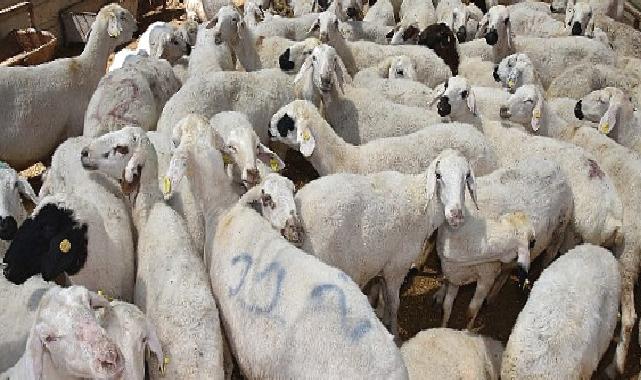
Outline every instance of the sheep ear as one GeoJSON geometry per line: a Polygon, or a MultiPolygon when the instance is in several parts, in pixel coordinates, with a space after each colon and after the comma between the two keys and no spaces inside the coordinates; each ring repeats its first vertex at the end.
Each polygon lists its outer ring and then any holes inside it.
{"type": "Polygon", "coordinates": [[[122,25],[119,19],[115,13],[114,12],[110,12],[108,18],[108,23],[107,30],[109,37],[114,38],[118,38],[122,32],[123,30],[122,25]]]}
{"type": "Polygon", "coordinates": [[[34,204],[38,204],[38,197],[36,196],[34,191],[32,187],[26,179],[22,177],[18,177],[17,184],[18,190],[21,195],[31,200],[34,204]]]}
{"type": "Polygon", "coordinates": [[[592,15],[592,16],[588,22],[587,27],[586,25],[585,35],[589,37],[590,38],[594,38],[594,27],[595,29],[594,20],[594,15],[592,15]]]}
{"type": "Polygon", "coordinates": [[[262,197],[263,191],[261,187],[261,185],[256,185],[249,189],[246,193],[241,196],[238,202],[240,204],[246,204],[244,205],[250,204],[261,199],[262,197]]]}
{"type": "Polygon", "coordinates": [[[296,84],[302,80],[307,72],[312,68],[312,57],[310,54],[305,60],[302,65],[299,71],[294,79],[294,84],[296,84]]]}
{"type": "Polygon", "coordinates": [[[205,28],[207,29],[211,29],[212,28],[216,25],[218,20],[216,16],[215,18],[214,18],[206,24],[205,28]]]}
{"type": "Polygon", "coordinates": [[[538,98],[532,112],[531,126],[533,131],[538,131],[540,127],[540,122],[542,115],[542,110],[543,106],[544,98],[543,94],[537,89],[537,94],[538,98]]]}
{"type": "Polygon", "coordinates": [[[258,159],[263,162],[274,172],[278,172],[285,167],[285,163],[281,160],[279,156],[273,152],[271,150],[261,143],[259,146],[258,159]]]}
{"type": "Polygon", "coordinates": [[[610,98],[609,106],[606,112],[599,122],[598,130],[602,133],[606,135],[608,134],[615,128],[616,124],[617,115],[621,109],[623,102],[623,96],[618,94],[612,94],[610,98]]]}
{"type": "Polygon", "coordinates": [[[511,20],[508,18],[506,21],[506,26],[507,40],[508,48],[511,49],[512,47],[512,39],[511,24],[511,20]]]}
{"type": "Polygon", "coordinates": [[[477,201],[476,188],[475,176],[473,171],[470,167],[470,171],[469,174],[466,178],[466,184],[470,195],[472,199],[477,210],[479,209],[477,201]]]}
{"type": "Polygon", "coordinates": [[[146,345],[150,352],[155,355],[158,362],[160,371],[164,373],[164,356],[161,344],[156,332],[155,328],[148,318],[145,318],[146,328],[146,345]]]}
{"type": "Polygon", "coordinates": [[[485,14],[479,23],[478,29],[476,34],[476,38],[481,38],[486,32],[486,30],[488,22],[488,18],[487,14],[485,14]]]}
{"type": "Polygon", "coordinates": [[[145,154],[140,150],[142,149],[137,149],[130,159],[125,168],[121,182],[121,188],[124,194],[128,195],[133,194],[135,199],[138,191],[141,172],[146,160],[145,154]]]}
{"type": "Polygon", "coordinates": [[[477,112],[474,89],[470,88],[468,93],[467,102],[468,109],[476,116],[477,112]]]}
{"type": "Polygon", "coordinates": [[[307,33],[309,35],[316,31],[320,28],[320,20],[317,18],[312,24],[310,27],[310,28],[307,33]]]}
{"type": "Polygon", "coordinates": [[[379,76],[384,78],[388,78],[389,76],[389,72],[393,59],[393,57],[387,57],[387,58],[380,62],[377,67],[379,76]]]}
{"type": "Polygon", "coordinates": [[[428,106],[430,109],[434,104],[440,100],[440,99],[444,94],[446,90],[445,86],[446,82],[445,82],[441,84],[439,84],[436,88],[435,86],[434,92],[436,93],[434,97],[430,102],[428,106]]]}
{"type": "Polygon", "coordinates": [[[43,341],[47,333],[43,324],[39,322],[39,324],[34,325],[32,333],[28,336],[27,347],[28,355],[25,355],[28,365],[32,375],[30,378],[39,380],[43,378],[43,358],[45,345],[43,341]]]}
{"type": "Polygon", "coordinates": [[[315,147],[315,139],[310,130],[306,127],[298,127],[297,139],[300,147],[300,151],[303,156],[308,157],[312,154],[315,147]]]}
{"type": "Polygon", "coordinates": [[[237,24],[237,31],[238,37],[241,41],[244,37],[245,31],[245,24],[244,20],[241,19],[237,24]]]}
{"type": "Polygon", "coordinates": [[[429,166],[427,170],[426,190],[427,196],[427,200],[426,207],[435,195],[438,184],[437,181],[436,174],[438,170],[440,159],[438,156],[429,166]]]}
{"type": "Polygon", "coordinates": [[[348,73],[346,68],[341,58],[337,56],[336,66],[334,72],[336,76],[337,82],[343,94],[345,93],[344,88],[345,83],[351,84],[351,78],[348,73]]]}

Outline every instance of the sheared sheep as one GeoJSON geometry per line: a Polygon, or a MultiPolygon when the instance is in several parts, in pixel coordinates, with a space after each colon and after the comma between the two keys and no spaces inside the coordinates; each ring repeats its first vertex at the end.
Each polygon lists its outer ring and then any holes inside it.
{"type": "Polygon", "coordinates": [[[88,41],[82,54],[77,57],[59,59],[33,67],[0,67],[0,98],[3,99],[0,109],[4,119],[0,142],[0,160],[4,160],[17,169],[23,169],[36,161],[44,159],[54,150],[57,145],[68,137],[81,135],[85,111],[91,97],[105,71],[108,57],[115,47],[129,41],[136,28],[135,20],[128,11],[116,4],[108,4],[100,10],[92,26],[88,41]]]}

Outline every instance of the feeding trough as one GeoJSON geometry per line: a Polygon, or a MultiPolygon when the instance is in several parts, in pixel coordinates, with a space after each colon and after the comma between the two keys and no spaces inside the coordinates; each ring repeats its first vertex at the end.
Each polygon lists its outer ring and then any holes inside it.
{"type": "Polygon", "coordinates": [[[26,29],[17,29],[12,31],[0,40],[0,66],[23,66],[40,64],[48,61],[53,58],[55,51],[57,39],[52,33],[46,31],[36,30],[33,26],[33,5],[29,2],[23,2],[0,11],[3,15],[16,12],[26,8],[30,15],[31,27],[26,29]]]}

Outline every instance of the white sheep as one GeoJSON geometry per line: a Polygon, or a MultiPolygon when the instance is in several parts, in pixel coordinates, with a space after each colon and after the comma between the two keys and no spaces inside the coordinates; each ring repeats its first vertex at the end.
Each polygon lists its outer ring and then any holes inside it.
{"type": "Polygon", "coordinates": [[[87,107],[85,118],[83,136],[96,137],[108,132],[120,129],[125,126],[138,126],[145,130],[154,130],[163,107],[169,98],[180,88],[181,84],[175,75],[170,64],[166,61],[153,58],[138,57],[135,61],[126,63],[124,67],[106,74],[100,81],[87,107]]]}
{"type": "Polygon", "coordinates": [[[222,322],[241,370],[248,377],[324,379],[322,378],[368,378],[407,379],[407,373],[399,352],[390,335],[377,318],[359,288],[344,273],[297,249],[286,241],[256,212],[242,204],[242,199],[239,204],[221,218],[213,243],[214,254],[210,272],[213,290],[221,307],[222,322]],[[275,358],[289,358],[284,361],[275,358]]]}
{"type": "Polygon", "coordinates": [[[612,138],[613,140],[637,153],[641,153],[641,115],[631,102],[629,96],[620,89],[612,87],[607,87],[601,90],[594,91],[581,99],[577,104],[575,108],[575,114],[577,118],[592,121],[600,132],[612,138]]]}
{"type": "Polygon", "coordinates": [[[198,77],[212,72],[221,71],[234,71],[236,67],[236,59],[227,43],[215,44],[215,33],[213,29],[208,29],[203,25],[199,25],[196,42],[190,56],[188,66],[188,77],[198,77]]]}
{"type": "Polygon", "coordinates": [[[123,354],[124,360],[123,378],[129,380],[145,380],[145,354],[147,349],[156,357],[155,366],[162,368],[164,364],[164,357],[161,345],[153,325],[145,315],[134,305],[124,302],[115,300],[110,302],[108,310],[98,311],[96,317],[98,322],[106,331],[108,337],[112,339],[123,354]]]}
{"type": "Polygon", "coordinates": [[[4,257],[6,251],[18,228],[27,217],[27,212],[20,197],[24,197],[37,205],[38,200],[33,189],[27,180],[21,176],[13,169],[0,161],[0,258],[4,257]]]}
{"type": "Polygon", "coordinates": [[[452,378],[465,379],[479,379],[498,380],[500,372],[501,357],[504,349],[500,342],[490,338],[476,335],[466,331],[460,331],[443,328],[435,328],[422,331],[402,345],[400,351],[407,368],[410,379],[448,379],[452,378]]]}
{"type": "Polygon", "coordinates": [[[514,93],[518,87],[529,84],[541,85],[541,83],[537,72],[527,54],[512,54],[503,59],[495,68],[493,74],[494,80],[501,83],[501,86],[508,89],[510,93],[514,93]]]}
{"type": "Polygon", "coordinates": [[[368,22],[373,24],[377,24],[387,26],[392,26],[396,25],[394,14],[394,8],[390,0],[378,0],[374,5],[369,7],[368,10],[363,19],[364,22],[368,22]]]}
{"type": "Polygon", "coordinates": [[[544,97],[543,89],[539,86],[533,85],[523,85],[516,90],[505,104],[500,107],[500,115],[502,119],[506,119],[524,126],[526,130],[538,135],[551,137],[567,141],[571,140],[574,133],[574,127],[558,116],[556,113],[548,104],[544,97]]]}
{"type": "Polygon", "coordinates": [[[638,92],[641,87],[641,74],[635,69],[629,69],[622,65],[619,67],[608,65],[585,63],[569,67],[550,83],[546,94],[548,98],[570,97],[569,98],[579,99],[589,94],[590,92],[603,89],[607,87],[616,87],[628,93],[638,103],[638,92]]]}
{"type": "Polygon", "coordinates": [[[336,131],[346,142],[357,145],[366,143],[378,138],[400,136],[414,132],[440,122],[441,118],[434,112],[425,109],[405,106],[393,103],[381,96],[377,96],[369,90],[351,86],[351,80],[334,48],[327,45],[321,45],[313,50],[312,54],[305,61],[295,80],[296,86],[296,98],[313,102],[323,109],[324,115],[336,131]]]}
{"type": "Polygon", "coordinates": [[[33,325],[26,344],[26,351],[15,366],[0,375],[0,379],[59,379],[78,380],[84,378],[118,378],[122,375],[126,361],[118,347],[96,320],[94,309],[111,307],[106,299],[80,286],[73,286],[69,288],[54,287],[48,290],[40,300],[33,325]]]}
{"type": "Polygon", "coordinates": [[[440,294],[439,301],[443,303],[443,319],[442,326],[446,327],[459,286],[477,281],[476,290],[468,308],[468,329],[472,328],[477,315],[489,291],[498,292],[503,284],[500,279],[491,289],[503,266],[516,260],[519,267],[520,280],[524,281],[532,261],[544,252],[543,265],[549,264],[557,255],[565,237],[566,229],[572,218],[573,209],[572,194],[569,182],[559,166],[552,162],[537,157],[523,160],[515,164],[503,167],[487,176],[477,178],[478,199],[476,203],[469,202],[463,209],[466,221],[460,228],[454,229],[446,225],[439,228],[436,245],[446,281],[445,288],[440,294]]]}
{"type": "Polygon", "coordinates": [[[455,149],[465,156],[476,173],[480,175],[488,174],[497,168],[496,158],[490,144],[479,131],[475,130],[472,126],[458,123],[436,124],[409,135],[375,140],[360,146],[354,146],[344,142],[324,119],[313,105],[307,101],[297,100],[280,109],[272,119],[270,132],[273,138],[299,150],[309,160],[320,175],[325,175],[343,172],[365,174],[370,174],[387,170],[393,170],[410,174],[419,174],[445,149],[455,149]]]}
{"type": "Polygon", "coordinates": [[[618,301],[621,290],[621,277],[617,261],[608,250],[592,245],[583,245],[575,248],[564,255],[543,271],[539,279],[535,282],[526,304],[518,317],[509,339],[503,355],[501,370],[501,379],[520,379],[530,377],[555,379],[570,378],[590,378],[596,370],[602,356],[608,348],[617,323],[618,301]]]}
{"type": "Polygon", "coordinates": [[[472,3],[468,5],[463,4],[460,0],[444,0],[439,2],[435,10],[436,22],[441,22],[446,24],[455,33],[459,43],[463,43],[475,38],[479,23],[483,16],[483,12],[478,7],[472,3]]]}
{"type": "Polygon", "coordinates": [[[526,7],[519,7],[509,6],[511,32],[518,36],[528,36],[546,38],[551,38],[569,35],[566,24],[553,18],[548,9],[547,12],[539,11],[535,11],[526,7]]]}
{"type": "Polygon", "coordinates": [[[53,151],[55,147],[67,137],[77,136],[82,133],[84,114],[91,97],[105,71],[108,57],[115,47],[130,40],[136,27],[134,19],[128,11],[116,4],[110,4],[101,9],[92,25],[92,32],[82,54],[77,57],[60,59],[33,67],[0,67],[0,96],[3,100],[0,111],[4,118],[2,132],[0,136],[0,160],[4,160],[17,169],[22,169],[34,162],[43,159],[53,151]]]}
{"type": "Polygon", "coordinates": [[[330,12],[322,12],[314,23],[309,32],[318,32],[320,41],[334,47],[344,63],[348,73],[352,76],[361,69],[369,67],[375,62],[379,62],[390,56],[406,55],[412,59],[416,66],[417,80],[431,87],[441,83],[451,76],[451,70],[434,51],[423,46],[405,45],[382,45],[368,41],[350,41],[341,30],[337,17],[330,12]]]}
{"type": "Polygon", "coordinates": [[[421,253],[424,240],[445,222],[453,226],[458,226],[464,223],[463,205],[466,185],[472,199],[476,198],[474,174],[466,158],[456,151],[444,149],[421,174],[406,174],[390,171],[367,175],[341,173],[322,177],[307,184],[296,195],[296,205],[305,232],[302,249],[323,261],[344,271],[361,287],[381,273],[385,281],[385,315],[382,321],[390,327],[392,333],[398,338],[397,317],[400,287],[411,265],[421,253]]]}
{"type": "Polygon", "coordinates": [[[0,347],[0,374],[16,364],[25,351],[25,348],[29,333],[35,320],[37,307],[42,297],[48,289],[56,285],[52,282],[44,282],[40,276],[34,276],[21,285],[16,285],[7,280],[4,276],[0,275],[0,299],[5,300],[5,302],[0,310],[0,340],[2,344],[0,347]]]}
{"type": "MultiPolygon", "coordinates": [[[[606,15],[615,20],[621,20],[623,16],[624,6],[624,1],[620,0],[579,0],[579,2],[587,3],[593,7],[596,13],[606,15]]],[[[565,12],[567,6],[575,2],[572,0],[552,0],[550,7],[550,10],[555,13],[560,13],[565,12]]]]}
{"type": "MultiPolygon", "coordinates": [[[[137,264],[135,302],[155,325],[164,353],[170,358],[164,376],[171,378],[189,379],[195,377],[217,379],[223,379],[223,343],[216,304],[212,295],[203,263],[200,256],[193,246],[184,221],[172,208],[165,204],[158,183],[157,160],[155,150],[141,128],[127,127],[117,131],[108,133],[91,141],[85,149],[81,160],[84,167],[122,182],[126,187],[134,189],[132,214],[137,233],[137,264]],[[110,152],[119,149],[123,154],[103,156],[104,152],[110,152]]],[[[159,378],[157,368],[151,368],[151,378],[159,378]]]]}
{"type": "Polygon", "coordinates": [[[621,333],[616,352],[614,363],[618,372],[623,373],[627,353],[636,317],[634,302],[634,289],[640,269],[641,237],[639,233],[641,227],[637,218],[641,184],[641,161],[638,156],[593,128],[584,128],[578,130],[573,139],[573,143],[583,148],[595,157],[604,173],[610,176],[621,199],[626,208],[623,214],[623,240],[616,249],[619,259],[622,279],[621,304],[621,333]]]}
{"type": "Polygon", "coordinates": [[[267,37],[277,36],[296,41],[301,41],[308,37],[308,31],[318,16],[316,12],[293,18],[274,18],[260,22],[253,28],[255,34],[267,37]]]}

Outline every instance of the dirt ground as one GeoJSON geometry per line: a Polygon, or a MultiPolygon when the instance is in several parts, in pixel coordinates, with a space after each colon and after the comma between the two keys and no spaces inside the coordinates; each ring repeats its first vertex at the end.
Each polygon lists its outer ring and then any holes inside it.
{"type": "MultiPolygon", "coordinates": [[[[407,286],[402,290],[399,317],[400,334],[403,341],[410,339],[423,329],[440,327],[442,315],[441,308],[432,304],[432,297],[442,284],[437,256],[432,252],[423,270],[407,278],[407,286]]],[[[478,315],[474,331],[506,343],[517,316],[527,299],[527,295],[519,289],[513,277],[501,291],[495,303],[491,305],[484,305],[478,315]]],[[[299,153],[289,150],[286,159],[287,166],[282,174],[293,180],[298,188],[319,176],[312,167],[299,153]]],[[[460,288],[448,327],[462,329],[467,325],[466,310],[474,291],[474,284],[460,288]]],[[[633,333],[624,379],[635,378],[641,369],[640,363],[641,353],[638,342],[638,320],[633,333]]],[[[139,22],[138,36],[154,21],[179,21],[184,13],[181,9],[168,9],[163,12],[157,11],[146,14],[139,22]]],[[[618,329],[615,338],[603,360],[594,379],[605,379],[604,369],[612,361],[618,329]]],[[[67,56],[78,54],[82,47],[75,46],[65,50],[62,55],[67,56]]],[[[637,310],[641,310],[641,298],[637,289],[635,302],[637,310]]],[[[127,46],[132,47],[137,46],[137,41],[133,41],[127,46]]],[[[36,179],[32,184],[39,187],[36,179]]],[[[534,274],[530,279],[535,280],[534,274]]]]}

